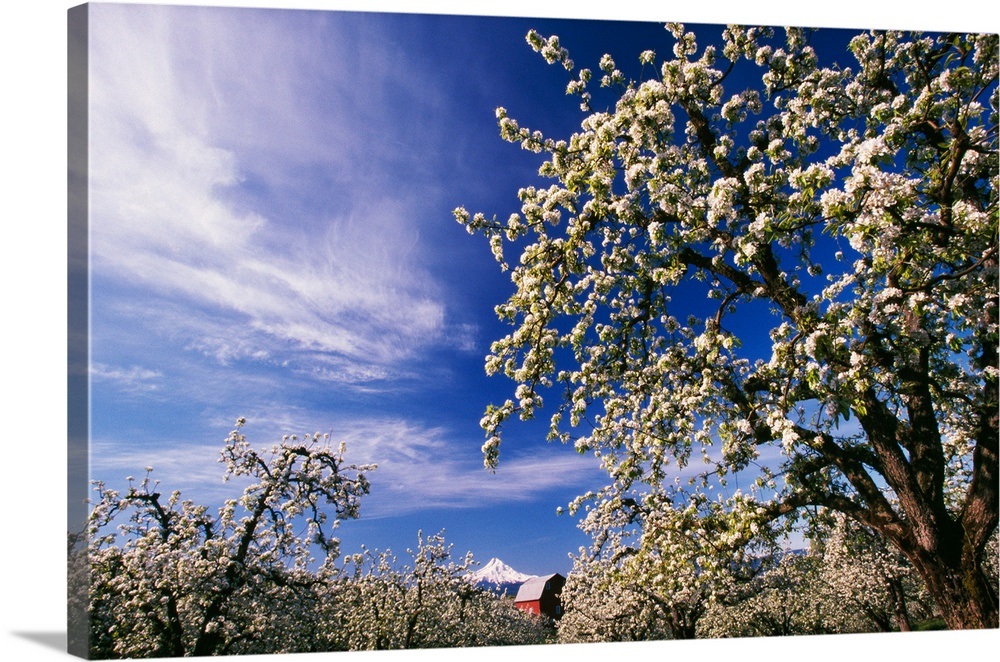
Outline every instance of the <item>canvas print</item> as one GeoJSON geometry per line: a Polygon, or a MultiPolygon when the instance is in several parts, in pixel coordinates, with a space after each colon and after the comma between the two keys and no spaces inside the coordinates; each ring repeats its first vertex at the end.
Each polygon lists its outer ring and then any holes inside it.
{"type": "Polygon", "coordinates": [[[93,3],[69,11],[69,648],[77,656],[100,659],[468,647],[876,632],[997,628],[998,418],[998,36],[983,34],[656,22],[93,3]]]}

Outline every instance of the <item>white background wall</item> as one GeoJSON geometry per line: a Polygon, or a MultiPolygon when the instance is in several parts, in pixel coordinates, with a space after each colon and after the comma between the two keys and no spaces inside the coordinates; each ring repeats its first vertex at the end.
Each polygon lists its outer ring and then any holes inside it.
{"type": "MultiPolygon", "coordinates": [[[[0,8],[1,85],[0,196],[5,211],[0,218],[0,463],[0,573],[0,651],[5,659],[20,661],[64,659],[65,629],[65,315],[65,44],[66,10],[77,2],[14,0],[0,8]]],[[[810,25],[841,27],[883,27],[998,31],[997,9],[976,11],[970,3],[961,12],[928,3],[876,3],[869,0],[840,0],[827,6],[812,2],[770,2],[767,7],[741,0],[672,3],[623,0],[602,4],[588,0],[510,0],[506,2],[464,3],[457,0],[287,1],[213,1],[214,5],[455,13],[810,25]]],[[[668,658],[819,660],[876,659],[873,653],[915,661],[949,659],[956,651],[964,655],[1000,651],[1000,631],[742,640],[726,642],[677,642],[476,650],[477,660],[584,660],[616,657],[638,662],[668,658]]],[[[465,660],[471,652],[458,650],[412,653],[294,655],[283,660],[465,660]]],[[[252,656],[238,659],[249,661],[278,658],[252,656]]]]}

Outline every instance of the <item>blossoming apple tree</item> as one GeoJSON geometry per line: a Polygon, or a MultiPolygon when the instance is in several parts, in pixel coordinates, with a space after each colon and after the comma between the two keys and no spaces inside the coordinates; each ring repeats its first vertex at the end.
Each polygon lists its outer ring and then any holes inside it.
{"type": "Polygon", "coordinates": [[[800,555],[790,554],[773,560],[769,568],[744,587],[736,599],[713,603],[699,623],[699,636],[703,638],[721,637],[792,636],[800,635],[825,634],[869,631],[863,627],[858,627],[860,622],[855,612],[837,608],[829,588],[822,583],[820,575],[822,557],[818,555],[800,555]]]}
{"type": "Polygon", "coordinates": [[[332,449],[326,435],[290,436],[264,453],[253,449],[242,432],[243,418],[227,439],[220,460],[226,464],[226,478],[250,479],[240,499],[227,500],[216,515],[175,493],[161,495],[149,469],[140,481],[131,480],[124,494],[97,482],[89,521],[88,538],[90,650],[95,657],[142,657],[314,651],[319,635],[314,617],[320,596],[338,571],[334,564],[339,555],[339,542],[332,534],[342,519],[357,517],[361,497],[369,492],[366,474],[374,466],[345,465],[342,448],[332,449]],[[125,515],[128,521],[113,527],[125,515]]]}
{"type": "Polygon", "coordinates": [[[673,633],[659,604],[643,588],[621,578],[617,566],[606,556],[593,557],[584,549],[574,559],[574,564],[560,595],[565,612],[557,627],[559,643],[570,643],[657,640],[671,638],[673,633]]]}
{"type": "Polygon", "coordinates": [[[683,509],[674,507],[669,494],[650,489],[643,493],[633,492],[629,495],[605,495],[598,499],[597,507],[588,508],[579,525],[594,541],[590,549],[581,549],[564,589],[566,616],[560,624],[560,637],[579,636],[589,628],[593,637],[608,630],[608,616],[633,609],[622,635],[633,636],[661,631],[668,639],[690,639],[696,637],[700,620],[711,604],[734,593],[734,588],[748,585],[761,568],[760,560],[770,557],[775,550],[773,543],[765,537],[736,541],[714,523],[725,508],[725,503],[707,504],[697,498],[683,509]],[[563,632],[570,622],[574,627],[563,632]]]}
{"type": "Polygon", "coordinates": [[[877,532],[910,560],[951,628],[998,627],[997,585],[984,569],[985,548],[998,522],[997,225],[997,35],[880,32],[860,33],[834,54],[823,31],[726,27],[713,44],[678,24],[668,24],[674,52],[661,60],[650,50],[638,56],[646,76],[626,76],[610,54],[601,59],[599,73],[577,68],[558,38],[529,33],[527,42],[547,60],[571,72],[566,92],[579,96],[583,115],[579,131],[559,140],[522,126],[501,107],[496,111],[502,138],[545,156],[538,173],[552,185],[527,185],[518,192],[522,209],[505,220],[456,208],[457,221],[486,237],[496,258],[510,273],[516,291],[496,310],[514,329],[491,345],[486,372],[506,374],[517,384],[512,398],[488,408],[483,419],[485,464],[497,466],[504,424],[512,417],[532,418],[550,393],[558,394],[548,436],[600,456],[611,483],[576,503],[631,516],[662,508],[702,513],[700,529],[727,546],[774,535],[817,512],[838,511],[877,532]]]}
{"type": "Polygon", "coordinates": [[[836,515],[813,541],[808,552],[771,556],[751,581],[734,585],[725,598],[710,605],[698,625],[698,637],[771,636],[832,633],[884,632],[911,629],[912,625],[927,624],[935,615],[922,582],[897,550],[890,549],[882,537],[842,515],[836,515]]]}
{"type": "Polygon", "coordinates": [[[914,574],[912,567],[898,551],[889,547],[881,537],[853,521],[841,516],[836,519],[827,538],[823,541],[821,579],[833,597],[829,600],[834,608],[854,615],[864,623],[864,628],[882,631],[910,631],[915,620],[927,620],[932,615],[927,607],[929,600],[922,582],[914,574]]]}
{"type": "Polygon", "coordinates": [[[380,552],[366,549],[345,558],[345,572],[323,601],[323,619],[332,650],[370,650],[536,644],[544,643],[552,633],[542,618],[517,609],[512,602],[474,584],[468,577],[475,562],[470,552],[459,562],[452,561],[450,545],[446,544],[442,533],[425,537],[418,532],[418,548],[408,551],[412,562],[402,566],[390,550],[380,552]]]}

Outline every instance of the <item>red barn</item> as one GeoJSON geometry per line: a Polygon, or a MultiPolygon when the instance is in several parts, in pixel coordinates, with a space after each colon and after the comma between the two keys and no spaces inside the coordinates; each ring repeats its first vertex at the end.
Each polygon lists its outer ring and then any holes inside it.
{"type": "Polygon", "coordinates": [[[559,619],[562,614],[562,607],[560,597],[566,578],[557,573],[551,575],[529,579],[520,586],[516,595],[514,603],[515,607],[530,613],[555,619],[559,619]]]}

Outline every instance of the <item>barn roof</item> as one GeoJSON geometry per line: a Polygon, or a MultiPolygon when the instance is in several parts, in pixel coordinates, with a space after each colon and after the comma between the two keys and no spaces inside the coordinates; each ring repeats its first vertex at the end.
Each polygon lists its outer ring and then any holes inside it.
{"type": "Polygon", "coordinates": [[[555,573],[545,576],[532,578],[524,582],[519,588],[515,598],[515,602],[535,601],[541,598],[547,582],[558,575],[555,573]]]}

